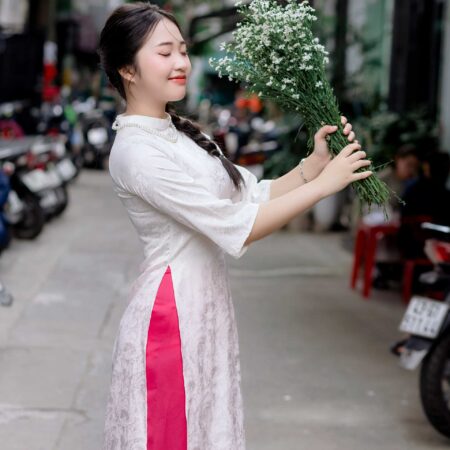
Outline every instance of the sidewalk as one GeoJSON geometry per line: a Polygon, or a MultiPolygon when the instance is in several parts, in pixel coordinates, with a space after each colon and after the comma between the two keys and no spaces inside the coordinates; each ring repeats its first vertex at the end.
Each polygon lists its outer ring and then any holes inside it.
{"type": "MultiPolygon", "coordinates": [[[[448,442],[436,434],[427,423],[420,408],[416,372],[404,372],[387,349],[399,336],[397,326],[404,309],[398,295],[375,292],[368,302],[347,287],[351,255],[341,247],[339,234],[314,235],[280,232],[255,243],[240,260],[229,259],[233,293],[241,346],[241,361],[248,450],[302,450],[441,449],[448,447],[448,442]]],[[[15,297],[12,307],[0,307],[0,450],[99,450],[110,375],[112,345],[130,284],[134,280],[142,255],[139,242],[121,204],[112,191],[108,173],[85,171],[70,189],[71,204],[63,216],[52,221],[35,242],[15,241],[0,259],[0,278],[15,297]]]]}

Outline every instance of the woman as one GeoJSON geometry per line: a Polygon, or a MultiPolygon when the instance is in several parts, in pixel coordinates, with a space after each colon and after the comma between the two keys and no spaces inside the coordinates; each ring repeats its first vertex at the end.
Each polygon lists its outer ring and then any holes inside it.
{"type": "MultiPolygon", "coordinates": [[[[325,126],[315,134],[315,149],[302,165],[276,180],[258,180],[248,170],[229,161],[217,145],[194,124],[168,111],[168,102],[181,100],[186,95],[186,81],[192,69],[179,25],[171,14],[151,4],[135,3],[119,7],[109,17],[101,34],[99,50],[102,65],[110,81],[126,101],[126,112],[118,115],[113,127],[117,132],[110,156],[109,169],[114,187],[142,241],[145,255],[138,278],[133,285],[114,345],[112,375],[104,435],[104,450],[187,450],[240,450],[245,448],[239,360],[238,337],[228,278],[225,254],[238,258],[246,252],[250,244],[274,232],[321,199],[346,187],[350,182],[370,176],[370,171],[354,172],[369,163],[358,143],[351,143],[330,161],[325,137],[337,127],[325,126]]],[[[346,124],[345,131],[350,141],[355,137],[350,124],[346,124]]]]}

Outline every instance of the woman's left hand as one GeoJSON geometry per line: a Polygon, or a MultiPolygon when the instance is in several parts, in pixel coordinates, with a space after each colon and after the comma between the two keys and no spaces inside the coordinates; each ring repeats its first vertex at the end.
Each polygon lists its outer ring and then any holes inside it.
{"type": "MultiPolygon", "coordinates": [[[[319,161],[323,161],[325,165],[331,158],[331,155],[329,151],[328,144],[326,138],[327,135],[336,132],[338,126],[325,125],[316,132],[314,136],[314,149],[311,155],[314,155],[315,159],[319,161]]],[[[348,142],[358,142],[358,140],[355,140],[355,134],[352,130],[352,125],[348,121],[345,116],[341,116],[341,122],[344,127],[343,131],[344,135],[348,135],[348,142]]]]}

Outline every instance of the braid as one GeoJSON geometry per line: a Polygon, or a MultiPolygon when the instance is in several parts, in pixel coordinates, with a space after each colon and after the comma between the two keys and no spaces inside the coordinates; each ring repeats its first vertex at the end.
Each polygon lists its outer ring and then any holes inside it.
{"type": "Polygon", "coordinates": [[[186,118],[178,116],[170,107],[168,111],[172,119],[173,124],[177,129],[185,134],[190,138],[198,145],[206,151],[212,156],[219,157],[224,167],[230,176],[235,187],[239,190],[241,190],[241,182],[245,183],[244,179],[241,173],[229,159],[225,155],[220,148],[217,143],[210,139],[204,134],[202,132],[198,124],[186,118]]]}

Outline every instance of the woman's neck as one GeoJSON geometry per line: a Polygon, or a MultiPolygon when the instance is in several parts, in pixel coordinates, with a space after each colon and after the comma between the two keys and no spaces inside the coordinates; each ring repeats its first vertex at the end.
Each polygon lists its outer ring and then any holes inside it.
{"type": "Polygon", "coordinates": [[[149,105],[143,105],[139,104],[127,103],[126,109],[124,113],[126,115],[143,115],[158,118],[166,118],[165,104],[160,107],[149,105]]]}

